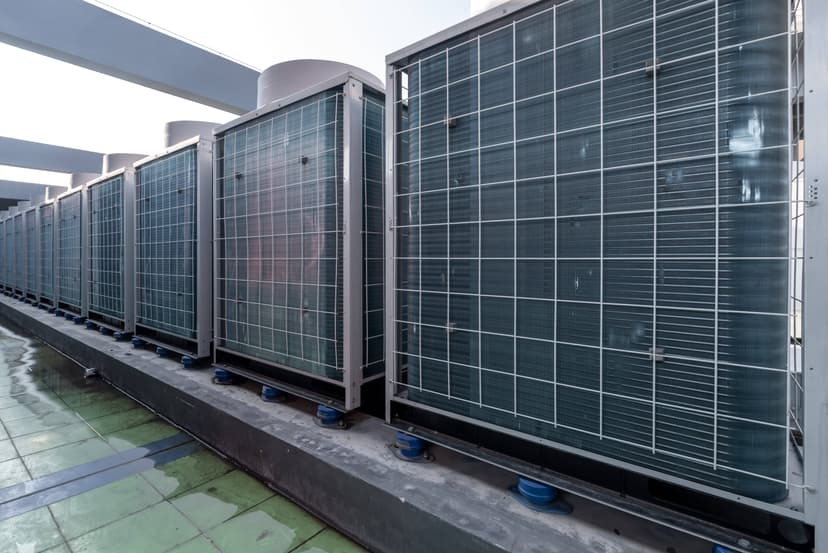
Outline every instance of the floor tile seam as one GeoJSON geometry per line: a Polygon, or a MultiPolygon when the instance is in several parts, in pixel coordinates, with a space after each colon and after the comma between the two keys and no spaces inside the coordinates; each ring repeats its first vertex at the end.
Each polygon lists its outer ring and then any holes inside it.
{"type": "Polygon", "coordinates": [[[327,529],[331,529],[332,528],[323,522],[322,528],[306,539],[292,548],[285,553],[293,553],[299,550],[303,546],[318,536],[327,529]]]}
{"type": "MultiPolygon", "coordinates": [[[[166,499],[170,501],[177,499],[190,492],[197,488],[201,487],[214,481],[229,474],[235,470],[239,470],[238,468],[232,465],[229,465],[229,470],[226,471],[205,482],[198,484],[192,486],[184,490],[177,491],[172,495],[166,499]]],[[[204,450],[207,451],[212,454],[211,450],[204,450]]],[[[153,484],[150,482],[151,486],[153,484]]]]}
{"type": "MultiPolygon", "coordinates": [[[[232,516],[228,519],[221,522],[211,527],[202,530],[190,517],[175,505],[174,500],[183,497],[184,494],[193,490],[204,486],[216,480],[229,474],[234,470],[241,470],[239,469],[233,469],[224,473],[201,484],[194,486],[186,491],[169,498],[164,499],[190,523],[199,531],[199,535],[203,535],[213,543],[213,541],[206,533],[210,531],[255,507],[260,505],[273,497],[276,493],[271,490],[272,494],[263,500],[257,503],[245,510],[232,516]]],[[[154,489],[163,497],[163,493],[155,487],[155,485],[150,481],[142,473],[138,476],[142,476],[149,484],[154,489]]],[[[216,548],[221,550],[216,544],[216,548]]]]}
{"type": "Polygon", "coordinates": [[[47,512],[49,513],[50,517],[62,540],[64,546],[71,552],[73,551],[69,545],[68,541],[53,512],[50,505],[46,505],[47,512]]]}
{"type": "MultiPolygon", "coordinates": [[[[169,503],[171,507],[178,511],[170,501],[164,498],[162,493],[149,482],[147,481],[150,486],[161,498],[161,500],[146,506],[134,512],[103,525],[90,529],[83,533],[68,540],[64,538],[71,552],[73,550],[69,544],[69,542],[77,540],[90,533],[101,529],[121,521],[130,517],[135,516],[164,502],[169,503]]],[[[62,535],[64,535],[51,510],[51,506],[58,502],[56,502],[46,505],[53,517],[58,528],[62,535]]],[[[143,476],[143,473],[139,472],[120,479],[109,482],[106,485],[123,480],[131,476],[143,476]]],[[[187,517],[185,517],[190,524],[201,534],[201,530],[187,517]]],[[[100,486],[88,490],[84,493],[103,487],[104,486],[100,486]]],[[[72,497],[77,497],[77,495],[64,498],[69,499],[72,497]]],[[[187,444],[181,444],[179,447],[185,446],[187,444]]],[[[141,459],[135,460],[140,461],[141,459]]]]}
{"type": "MultiPolygon", "coordinates": [[[[15,459],[18,459],[23,466],[25,471],[30,480],[34,479],[28,467],[23,460],[23,457],[21,456],[16,444],[9,434],[9,439],[16,455],[15,459]]],[[[0,426],[8,435],[8,430],[5,425],[1,420],[0,422],[0,426]]]]}
{"type": "MultiPolygon", "coordinates": [[[[143,507],[136,511],[127,514],[121,517],[102,525],[91,528],[79,535],[71,538],[63,538],[68,542],[71,540],[75,540],[87,534],[95,531],[134,515],[135,515],[145,510],[155,506],[165,501],[165,500],[161,494],[158,495],[161,499],[143,507]]],[[[63,535],[63,531],[55,517],[55,522],[63,535]]],[[[125,478],[108,483],[107,485],[129,478],[129,476],[125,477],[125,478]]],[[[51,506],[60,502],[56,502],[47,506],[51,513],[51,506]]],[[[87,493],[101,488],[98,487],[83,493],[87,493]]],[[[80,496],[73,496],[64,499],[63,501],[80,496]]],[[[153,491],[158,491],[153,488],[153,491]]],[[[132,476],[137,476],[137,474],[132,476]]]]}

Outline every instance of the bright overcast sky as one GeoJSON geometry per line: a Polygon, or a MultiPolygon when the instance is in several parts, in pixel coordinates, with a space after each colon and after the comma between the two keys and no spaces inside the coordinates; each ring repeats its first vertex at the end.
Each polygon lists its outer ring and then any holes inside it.
{"type": "MultiPolygon", "coordinates": [[[[299,58],[331,59],[362,67],[382,78],[385,55],[464,19],[491,0],[232,0],[106,0],[105,5],[178,35],[260,70],[278,62],[299,58]]],[[[7,84],[0,89],[0,135],[102,152],[132,152],[150,154],[163,148],[163,126],[166,121],[188,119],[224,122],[233,119],[234,115],[0,43],[0,73],[7,84]]],[[[67,185],[69,176],[0,166],[0,179],[67,185]]]]}

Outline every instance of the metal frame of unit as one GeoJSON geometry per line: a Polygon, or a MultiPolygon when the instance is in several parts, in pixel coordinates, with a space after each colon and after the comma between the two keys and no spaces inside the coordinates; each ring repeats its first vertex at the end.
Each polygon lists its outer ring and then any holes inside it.
{"type": "Polygon", "coordinates": [[[55,249],[55,263],[54,267],[56,284],[55,293],[55,307],[81,317],[87,317],[87,288],[86,281],[87,273],[85,269],[88,265],[88,257],[85,228],[86,220],[86,187],[82,185],[64,192],[55,198],[55,234],[56,240],[54,245],[55,249]],[[61,246],[60,242],[62,238],[60,227],[61,216],[61,210],[66,199],[77,194],[80,204],[78,222],[80,243],[78,247],[79,251],[79,301],[79,305],[67,302],[61,294],[61,272],[63,268],[61,264],[61,246]]]}
{"type": "Polygon", "coordinates": [[[40,254],[39,231],[39,205],[28,207],[23,213],[24,221],[24,238],[27,254],[25,259],[26,267],[26,279],[24,297],[33,301],[37,302],[39,298],[39,268],[40,254]],[[29,223],[30,216],[34,227],[30,228],[29,223]],[[33,230],[33,236],[30,234],[33,230]]]}
{"type": "Polygon", "coordinates": [[[133,168],[121,168],[90,181],[83,186],[83,222],[82,229],[84,249],[83,254],[82,274],[85,303],[85,317],[106,328],[125,333],[133,333],[135,324],[134,303],[135,284],[134,257],[135,175],[133,168]],[[121,253],[122,257],[121,290],[122,318],[118,318],[111,314],[93,311],[91,299],[93,292],[93,260],[91,230],[93,225],[92,192],[94,188],[102,185],[118,177],[122,178],[121,203],[122,216],[121,221],[121,253]]]}
{"type": "MultiPolygon", "coordinates": [[[[196,318],[195,323],[195,339],[175,335],[165,330],[154,329],[149,325],[141,325],[137,319],[138,313],[139,290],[135,286],[135,336],[161,345],[173,351],[194,357],[196,359],[210,357],[212,351],[213,329],[213,257],[213,144],[212,140],[196,136],[169,147],[159,153],[137,161],[134,165],[136,188],[138,184],[140,168],[144,165],[195,146],[197,163],[197,182],[195,186],[196,248],[196,260],[194,277],[196,282],[195,295],[196,318]]],[[[139,272],[137,250],[137,227],[134,242],[135,273],[139,272]]],[[[135,227],[138,222],[140,207],[136,200],[135,205],[135,227]]]]}
{"type": "MultiPolygon", "coordinates": [[[[747,553],[759,551],[793,551],[755,537],[647,500],[623,496],[600,485],[545,468],[505,450],[489,450],[465,436],[452,435],[450,430],[415,423],[395,416],[394,404],[420,413],[425,420],[439,420],[449,425],[458,423],[466,430],[478,429],[483,434],[502,437],[503,442],[519,448],[539,446],[623,470],[690,491],[698,497],[708,497],[729,508],[790,519],[815,527],[816,553],[828,553],[828,341],[824,340],[828,332],[828,290],[824,285],[828,271],[828,242],[818,238],[804,241],[804,252],[790,251],[791,276],[804,280],[804,287],[793,292],[790,319],[794,319],[794,302],[800,302],[804,359],[800,368],[807,382],[807,394],[801,385],[804,423],[808,436],[808,447],[800,448],[804,475],[801,482],[789,481],[790,495],[801,494],[797,502],[768,503],[662,473],[596,453],[589,452],[397,396],[396,286],[386,285],[385,293],[386,424],[475,458],[612,507],[747,553]],[[798,259],[799,273],[792,270],[798,259]]],[[[797,179],[806,198],[791,196],[791,217],[804,218],[804,237],[821,237],[828,234],[828,215],[818,197],[820,182],[828,180],[828,128],[821,122],[828,118],[828,75],[824,72],[828,47],[828,2],[808,0],[803,31],[803,0],[791,0],[789,32],[799,39],[789,46],[789,59],[793,64],[791,76],[803,71],[802,59],[795,50],[804,37],[804,72],[796,86],[789,86],[792,106],[798,92],[808,105],[806,150],[808,162],[793,179],[795,189],[797,179]]],[[[398,124],[395,105],[402,97],[402,82],[397,72],[407,58],[485,26],[513,17],[518,12],[533,13],[544,2],[550,6],[570,3],[574,0],[511,0],[387,56],[386,125],[386,283],[396,283],[396,168],[398,124]]],[[[789,457],[796,456],[793,436],[789,457]]],[[[801,247],[803,236],[796,238],[801,247]]]]}
{"type": "Polygon", "coordinates": [[[15,295],[25,299],[26,296],[27,272],[27,265],[25,260],[26,250],[26,231],[25,226],[24,213],[28,208],[29,202],[21,202],[14,208],[13,224],[15,259],[20,261],[13,265],[14,278],[13,285],[13,291],[15,295]]]}
{"type": "Polygon", "coordinates": [[[38,303],[52,307],[56,305],[56,300],[57,286],[56,277],[57,273],[56,269],[57,219],[57,203],[53,198],[40,203],[37,207],[38,211],[37,219],[38,239],[38,259],[37,263],[38,281],[38,303]],[[45,255],[42,242],[44,236],[42,227],[43,223],[43,209],[49,207],[52,209],[51,246],[51,267],[52,271],[51,278],[51,296],[48,297],[44,295],[44,289],[43,260],[45,255]]]}
{"type": "MultiPolygon", "coordinates": [[[[345,412],[360,408],[363,384],[382,378],[383,372],[365,379],[362,374],[363,322],[363,248],[362,225],[363,203],[363,89],[372,87],[355,74],[349,71],[273,102],[215,129],[213,133],[216,137],[235,127],[329,90],[340,88],[343,94],[343,293],[343,380],[339,381],[253,357],[219,346],[219,338],[215,336],[214,353],[214,365],[268,386],[272,386],[308,400],[320,402],[345,412]],[[343,389],[341,396],[316,391],[285,381],[275,379],[222,362],[224,357],[244,360],[343,389]]],[[[220,256],[217,225],[214,225],[214,288],[213,292],[214,332],[219,333],[219,323],[218,260],[220,256]]],[[[219,213],[216,199],[214,203],[214,214],[219,213]]],[[[381,96],[385,91],[375,90],[381,96]]],[[[217,168],[213,173],[218,176],[217,168]]]]}

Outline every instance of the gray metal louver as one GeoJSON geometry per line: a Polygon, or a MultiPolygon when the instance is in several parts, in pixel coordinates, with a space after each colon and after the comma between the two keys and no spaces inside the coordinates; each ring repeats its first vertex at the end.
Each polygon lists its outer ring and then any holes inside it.
{"type": "Polygon", "coordinates": [[[788,6],[780,1],[573,0],[569,2],[536,2],[529,8],[442,42],[423,42],[392,56],[395,166],[388,207],[394,211],[390,305],[396,306],[386,331],[394,333],[394,359],[388,362],[395,402],[473,420],[531,440],[544,439],[582,452],[724,491],[776,503],[787,496],[788,421],[787,417],[789,185],[788,6]]]}
{"type": "Polygon", "coordinates": [[[58,306],[66,308],[79,315],[85,315],[83,284],[85,280],[82,273],[83,259],[83,228],[82,223],[84,190],[80,188],[68,192],[57,198],[57,215],[58,219],[57,240],[57,300],[58,306]]]}
{"type": "Polygon", "coordinates": [[[87,258],[83,278],[88,273],[87,293],[88,303],[88,317],[96,322],[120,331],[132,332],[134,328],[133,282],[134,278],[133,263],[134,247],[132,239],[134,235],[134,172],[130,169],[122,169],[92,181],[86,185],[86,229],[87,258]]]}
{"type": "Polygon", "coordinates": [[[0,290],[5,290],[7,279],[6,274],[8,265],[7,260],[5,228],[6,222],[3,218],[0,222],[0,290]]]}
{"type": "Polygon", "coordinates": [[[39,239],[40,245],[39,250],[40,254],[39,273],[40,290],[39,291],[41,302],[54,303],[55,297],[54,283],[55,275],[54,267],[55,259],[55,234],[54,217],[55,207],[53,202],[42,204],[39,208],[39,239]]]}
{"type": "MultiPolygon", "coordinates": [[[[383,369],[383,213],[384,97],[346,73],[340,80],[271,106],[264,114],[246,116],[217,130],[216,219],[216,358],[237,365],[245,358],[260,362],[257,371],[269,378],[279,378],[278,371],[304,375],[340,390],[337,406],[348,411],[360,405],[360,383],[381,376],[383,369]]],[[[302,385],[293,391],[310,393],[314,386],[302,385]]]]}
{"type": "Polygon", "coordinates": [[[211,339],[212,253],[211,247],[212,203],[212,148],[209,141],[194,139],[136,164],[136,335],[164,342],[198,358],[209,356],[211,339]]]}

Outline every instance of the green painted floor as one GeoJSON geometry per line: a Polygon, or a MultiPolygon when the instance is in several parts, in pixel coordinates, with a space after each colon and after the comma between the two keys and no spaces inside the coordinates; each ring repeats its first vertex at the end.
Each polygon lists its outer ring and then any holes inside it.
{"type": "MultiPolygon", "coordinates": [[[[179,434],[178,430],[99,380],[84,381],[79,367],[36,340],[30,340],[0,327],[0,538],[0,553],[66,552],[83,553],[101,552],[250,553],[354,553],[366,551],[274,491],[203,448],[140,473],[107,480],[77,495],[45,499],[42,506],[14,515],[23,500],[13,487],[4,501],[3,489],[106,458],[179,434]]],[[[59,485],[58,492],[70,486],[59,485]]]]}

